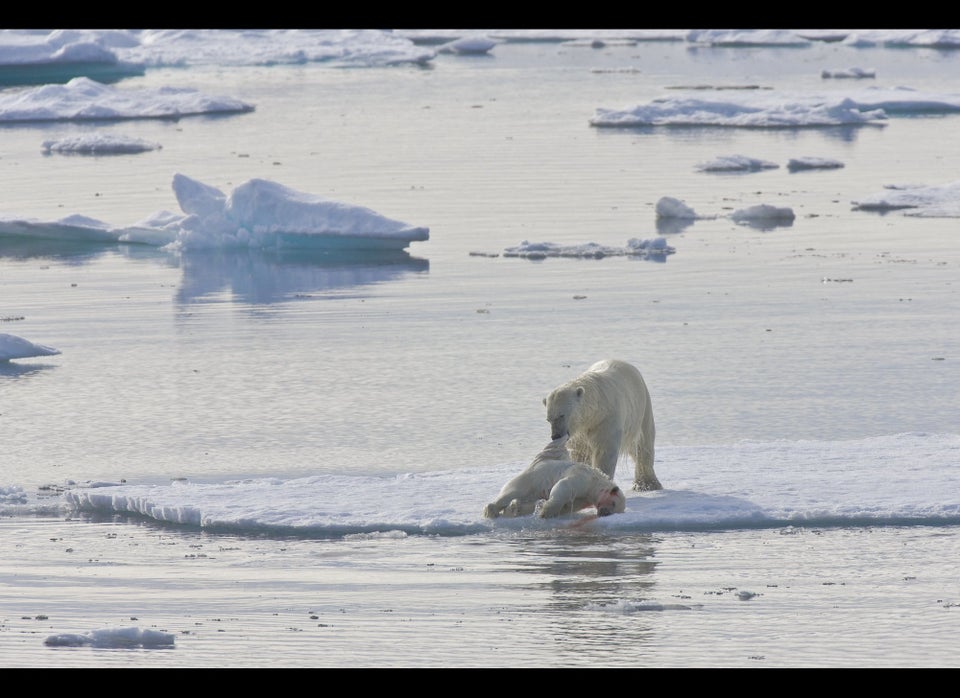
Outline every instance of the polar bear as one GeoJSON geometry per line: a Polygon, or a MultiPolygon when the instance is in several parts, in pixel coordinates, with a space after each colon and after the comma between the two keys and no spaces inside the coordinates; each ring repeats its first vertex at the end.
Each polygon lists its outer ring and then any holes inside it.
{"type": "Polygon", "coordinates": [[[620,360],[608,359],[597,362],[579,376],[555,389],[543,400],[553,440],[569,434],[568,447],[573,460],[589,463],[603,472],[610,478],[614,477],[619,456],[626,452],[635,462],[634,489],[639,491],[663,489],[654,471],[654,452],[655,426],[650,395],[640,372],[632,365],[620,360]]]}
{"type": "Polygon", "coordinates": [[[626,498],[621,489],[603,473],[588,464],[572,461],[566,447],[567,436],[564,436],[549,443],[526,469],[503,486],[496,500],[486,505],[483,512],[485,518],[524,516],[535,513],[544,518],[550,518],[589,507],[595,507],[599,517],[625,511],[626,498]]]}

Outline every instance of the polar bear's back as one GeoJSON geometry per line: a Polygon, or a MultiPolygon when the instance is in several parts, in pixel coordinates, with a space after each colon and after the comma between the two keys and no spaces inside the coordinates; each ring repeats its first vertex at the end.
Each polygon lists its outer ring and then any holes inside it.
{"type": "Polygon", "coordinates": [[[636,424],[643,419],[644,415],[650,412],[650,396],[640,371],[630,363],[616,359],[604,359],[593,364],[579,379],[590,383],[595,393],[595,398],[599,404],[618,407],[617,413],[623,417],[626,425],[636,424]]]}

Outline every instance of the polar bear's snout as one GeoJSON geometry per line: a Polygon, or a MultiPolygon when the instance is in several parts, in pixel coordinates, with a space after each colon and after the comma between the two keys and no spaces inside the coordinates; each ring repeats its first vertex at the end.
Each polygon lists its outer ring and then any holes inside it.
{"type": "Polygon", "coordinates": [[[551,439],[556,440],[569,436],[569,430],[565,416],[561,416],[549,421],[551,426],[551,439]]]}

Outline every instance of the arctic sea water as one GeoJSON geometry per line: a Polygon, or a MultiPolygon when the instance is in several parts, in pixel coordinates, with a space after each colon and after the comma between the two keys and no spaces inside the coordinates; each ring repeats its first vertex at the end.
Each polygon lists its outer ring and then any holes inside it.
{"type": "MultiPolygon", "coordinates": [[[[113,84],[115,90],[191,89],[255,106],[231,115],[97,121],[61,119],[0,124],[4,183],[0,219],[19,233],[0,236],[0,331],[58,348],[62,354],[0,363],[0,545],[0,663],[4,666],[601,666],[628,667],[955,666],[960,589],[957,282],[955,174],[959,52],[945,48],[818,40],[786,45],[712,44],[679,34],[667,38],[508,35],[478,54],[440,50],[428,34],[406,44],[395,36],[339,37],[365,62],[225,60],[203,33],[196,62],[156,61],[113,84]],[[654,397],[660,493],[630,493],[624,515],[485,521],[481,507],[550,440],[541,398],[604,356],[638,365],[654,397]],[[229,194],[251,181],[274,183],[430,230],[401,252],[336,253],[220,244],[199,248],[39,235],[73,214],[128,230],[162,209],[183,215],[173,184],[179,176],[229,194]],[[856,124],[597,126],[598,108],[636,115],[645,104],[691,119],[680,99],[721,102],[723,118],[736,119],[743,105],[783,96],[777,118],[809,119],[812,94],[870,113],[872,89],[889,111],[856,124]],[[161,147],[106,155],[47,151],[42,144],[100,134],[161,147]],[[657,220],[656,204],[672,196],[697,212],[696,220],[657,220]],[[790,209],[794,219],[731,219],[760,204],[790,209]],[[629,254],[631,240],[659,240],[670,254],[629,254]],[[797,170],[786,165],[795,158],[821,158],[843,166],[797,170]],[[719,172],[702,165],[731,155],[746,168],[719,172]],[[870,69],[871,78],[824,78],[824,71],[870,69]]],[[[633,464],[622,460],[616,478],[629,486],[633,464]]]]}

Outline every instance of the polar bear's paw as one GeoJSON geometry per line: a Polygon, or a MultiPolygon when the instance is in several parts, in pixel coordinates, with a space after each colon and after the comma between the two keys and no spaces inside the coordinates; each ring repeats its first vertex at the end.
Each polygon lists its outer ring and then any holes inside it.
{"type": "Polygon", "coordinates": [[[483,512],[484,518],[492,519],[500,516],[500,511],[494,503],[490,503],[485,506],[483,512]]]}
{"type": "Polygon", "coordinates": [[[661,483],[655,478],[652,480],[635,480],[632,487],[633,490],[639,492],[654,491],[663,489],[661,483]]]}
{"type": "Polygon", "coordinates": [[[505,508],[503,512],[503,516],[512,518],[523,515],[521,504],[519,499],[513,499],[505,508]]]}
{"type": "Polygon", "coordinates": [[[547,499],[539,499],[536,503],[534,510],[534,514],[538,517],[544,518],[544,508],[547,502],[547,499]]]}

